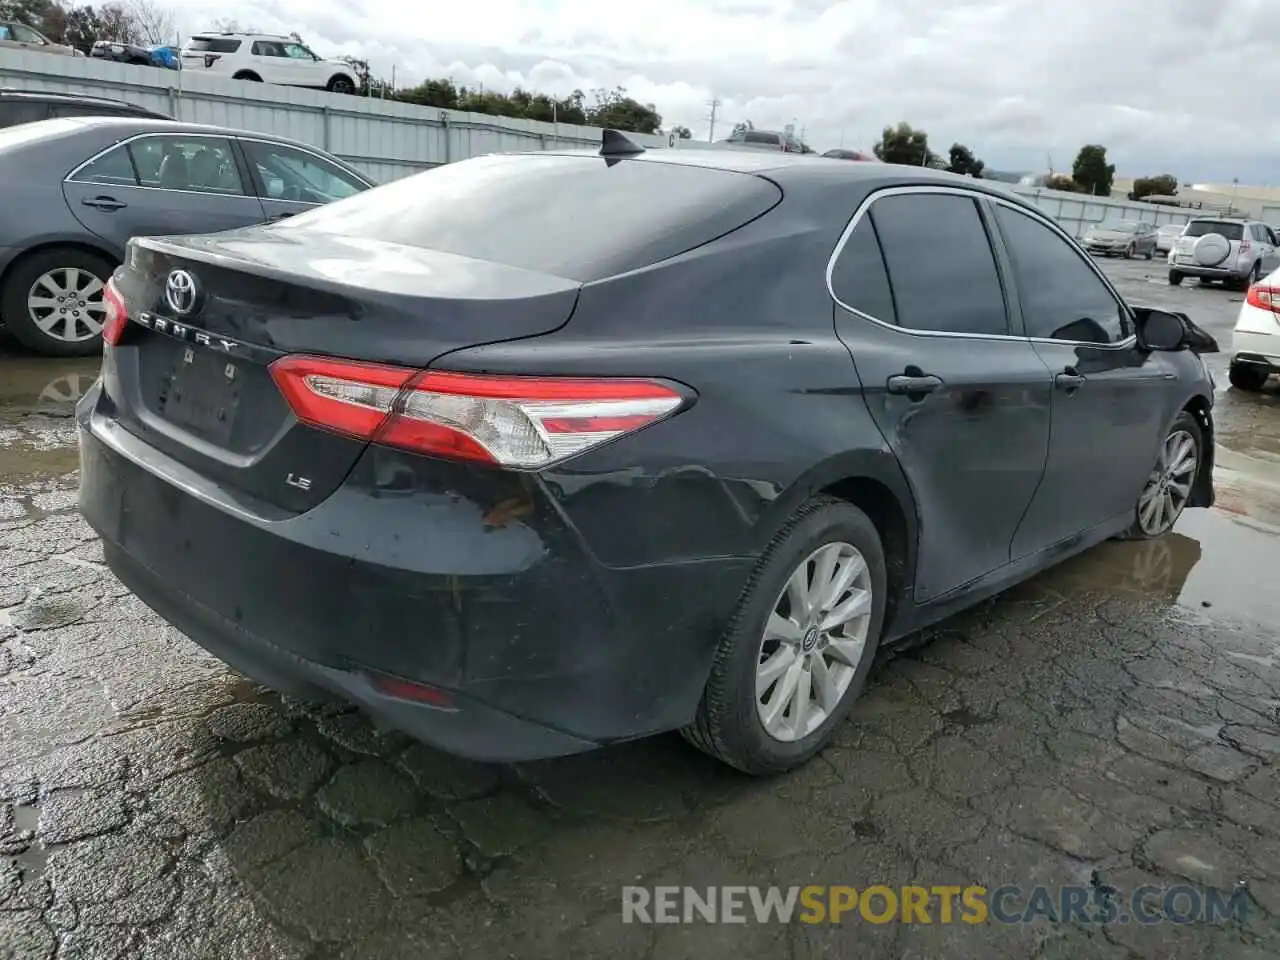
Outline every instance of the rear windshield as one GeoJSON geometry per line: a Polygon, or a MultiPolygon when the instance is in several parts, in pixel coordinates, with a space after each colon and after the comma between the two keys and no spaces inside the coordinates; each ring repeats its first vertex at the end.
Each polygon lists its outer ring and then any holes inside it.
{"type": "Polygon", "coordinates": [[[1183,235],[1187,237],[1198,237],[1213,233],[1219,234],[1229,241],[1240,241],[1243,236],[1243,225],[1238,223],[1204,220],[1195,220],[1188,224],[1183,235]]]}
{"type": "Polygon", "coordinates": [[[193,37],[187,44],[187,50],[198,52],[230,53],[237,52],[242,41],[236,39],[201,37],[193,37]]]}
{"type": "Polygon", "coordinates": [[[751,175],[680,164],[570,156],[497,155],[448,164],[301,214],[272,229],[287,233],[299,229],[395,242],[523,268],[585,283],[647,266],[711,241],[769,210],[782,197],[779,189],[769,181],[751,175]]]}

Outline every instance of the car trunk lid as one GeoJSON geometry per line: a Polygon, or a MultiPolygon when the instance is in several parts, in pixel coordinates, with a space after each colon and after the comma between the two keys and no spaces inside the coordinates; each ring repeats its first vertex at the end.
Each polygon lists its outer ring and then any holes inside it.
{"type": "Polygon", "coordinates": [[[117,346],[107,348],[103,381],[120,424],[158,449],[223,486],[230,495],[296,514],[311,507],[332,492],[355,464],[366,442],[297,422],[272,378],[268,365],[286,355],[328,356],[421,369],[453,349],[549,333],[569,320],[580,284],[559,277],[447,253],[374,240],[254,229],[200,237],[134,239],[114,280],[131,318],[117,346]]]}

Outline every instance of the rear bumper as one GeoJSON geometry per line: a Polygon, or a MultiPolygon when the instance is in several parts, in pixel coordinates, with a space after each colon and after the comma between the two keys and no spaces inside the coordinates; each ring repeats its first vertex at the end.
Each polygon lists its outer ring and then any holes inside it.
{"type": "Polygon", "coordinates": [[[197,643],[252,678],[303,697],[321,691],[355,702],[380,721],[458,755],[489,761],[523,760],[577,752],[600,744],[675,729],[693,719],[720,629],[754,560],[739,557],[614,569],[600,564],[537,480],[494,472],[487,479],[433,460],[428,480],[414,481],[415,457],[371,446],[341,488],[313,510],[285,520],[261,520],[247,504],[217,503],[197,476],[134,437],[98,409],[102,392],[95,386],[77,407],[81,455],[81,511],[103,540],[106,563],[145,603],[197,643]],[[371,681],[370,672],[430,685],[452,697],[448,709],[385,695],[371,681]],[[523,496],[529,502],[516,519],[494,519],[494,507],[523,496]]]}
{"type": "Polygon", "coordinates": [[[1175,261],[1169,264],[1171,270],[1177,271],[1185,276],[1209,279],[1230,279],[1241,280],[1249,276],[1252,269],[1253,264],[1249,263],[1242,266],[1224,267],[1219,266],[1209,267],[1194,263],[1184,263],[1175,261]]]}
{"type": "Polygon", "coordinates": [[[1238,331],[1233,334],[1231,364],[1245,363],[1255,365],[1268,366],[1280,372],[1280,336],[1238,331]]]}

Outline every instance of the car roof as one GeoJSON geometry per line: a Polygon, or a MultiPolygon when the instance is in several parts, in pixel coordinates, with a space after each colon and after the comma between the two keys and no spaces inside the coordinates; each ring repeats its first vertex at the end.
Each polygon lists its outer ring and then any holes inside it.
{"type": "MultiPolygon", "coordinates": [[[[640,153],[623,155],[619,158],[639,162],[694,166],[764,176],[784,187],[791,185],[819,185],[863,181],[869,186],[908,184],[963,187],[1028,206],[1007,184],[965,176],[929,168],[903,164],[835,162],[818,154],[802,154],[779,151],[727,150],[710,150],[693,147],[657,148],[640,153]]],[[[600,156],[599,150],[520,151],[532,156],[600,156]]]]}
{"type": "Polygon", "coordinates": [[[130,109],[143,111],[149,109],[123,100],[84,94],[47,91],[21,90],[12,88],[0,87],[0,99],[31,100],[109,105],[115,107],[126,107],[130,109]]]}

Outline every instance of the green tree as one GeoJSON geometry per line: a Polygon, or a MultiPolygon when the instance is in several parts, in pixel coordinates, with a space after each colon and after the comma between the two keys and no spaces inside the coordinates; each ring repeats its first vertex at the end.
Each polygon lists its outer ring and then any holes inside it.
{"type": "Polygon", "coordinates": [[[670,132],[680,139],[692,139],[692,132],[688,127],[678,124],[673,126],[670,132]]]}
{"type": "Polygon", "coordinates": [[[882,162],[918,166],[932,166],[940,162],[940,158],[929,150],[927,132],[913,128],[903,120],[896,127],[887,126],[883,129],[881,140],[874,145],[873,152],[882,162]]]}
{"type": "Polygon", "coordinates": [[[954,143],[949,150],[949,163],[947,168],[950,172],[962,175],[967,175],[977,178],[982,178],[985,165],[983,161],[977,159],[969,148],[959,143],[954,143]]]}
{"type": "Polygon", "coordinates": [[[1098,196],[1109,196],[1114,179],[1115,165],[1107,163],[1106,149],[1103,145],[1091,145],[1082,146],[1073,165],[1072,176],[1080,192],[1098,196]]]}
{"type": "Polygon", "coordinates": [[[1064,174],[1052,174],[1046,178],[1044,185],[1047,189],[1057,190],[1067,192],[1080,192],[1080,187],[1073,178],[1064,174]]]}
{"type": "Polygon", "coordinates": [[[43,26],[43,22],[50,11],[56,5],[50,0],[0,0],[0,20],[7,20],[25,23],[39,29],[43,26]]]}
{"type": "Polygon", "coordinates": [[[588,124],[595,126],[648,134],[656,133],[661,129],[662,118],[653,104],[642,104],[627,95],[624,87],[618,86],[611,90],[598,89],[593,92],[596,103],[586,111],[588,124]]]}
{"type": "Polygon", "coordinates": [[[1132,191],[1128,195],[1130,200],[1140,200],[1148,196],[1175,196],[1178,188],[1178,179],[1169,173],[1151,176],[1137,178],[1134,182],[1132,191]]]}

